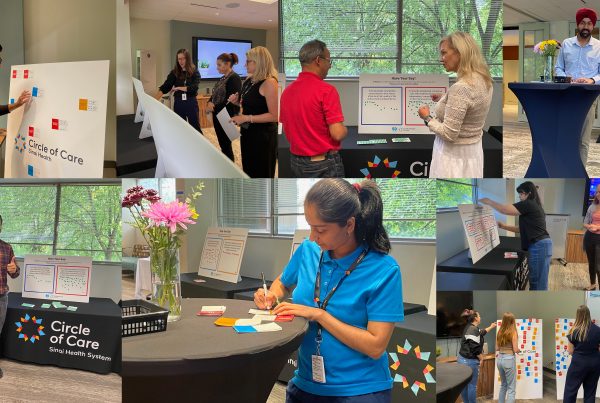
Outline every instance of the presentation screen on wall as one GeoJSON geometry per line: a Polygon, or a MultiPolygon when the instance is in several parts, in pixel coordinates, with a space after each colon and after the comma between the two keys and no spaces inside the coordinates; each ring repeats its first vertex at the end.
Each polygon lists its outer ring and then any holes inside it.
{"type": "Polygon", "coordinates": [[[16,102],[23,90],[31,91],[32,99],[28,104],[9,113],[6,143],[5,178],[29,178],[33,177],[48,178],[103,178],[104,147],[106,131],[108,87],[109,73],[109,61],[82,62],[56,63],[13,66],[11,70],[10,95],[10,103],[16,102]]]}
{"type": "Polygon", "coordinates": [[[194,59],[200,73],[202,79],[217,79],[223,76],[218,72],[216,63],[217,57],[223,53],[234,53],[239,57],[239,62],[233,66],[233,70],[242,77],[247,77],[247,71],[245,67],[246,61],[246,54],[252,47],[252,41],[206,38],[194,38],[194,59]]]}
{"type": "Polygon", "coordinates": [[[248,229],[242,228],[219,228],[213,227],[208,229],[203,248],[199,268],[198,275],[222,280],[234,283],[238,283],[241,263],[248,234],[248,229]]]}
{"type": "Polygon", "coordinates": [[[361,74],[359,80],[359,122],[358,133],[363,134],[409,134],[430,133],[424,122],[418,115],[418,108],[422,105],[429,105],[432,115],[434,115],[435,103],[432,99],[432,95],[437,94],[442,95],[447,92],[449,85],[448,75],[419,75],[397,74],[390,75],[374,74],[361,74]]]}
{"type": "Polygon", "coordinates": [[[291,260],[291,258],[298,248],[302,242],[310,237],[310,230],[306,229],[297,229],[294,234],[291,251],[290,258],[291,260]]]}
{"type": "Polygon", "coordinates": [[[91,257],[32,255],[27,255],[24,260],[22,296],[28,298],[46,299],[89,303],[92,262],[91,257]]]}
{"type": "MultiPolygon", "coordinates": [[[[541,399],[543,395],[543,350],[542,319],[517,319],[516,323],[518,339],[518,347],[523,352],[515,356],[516,362],[516,399],[541,399]]],[[[498,369],[495,365],[494,384],[494,400],[498,400],[500,387],[501,383],[498,369]]],[[[500,328],[502,322],[498,319],[496,333],[500,328]]],[[[498,352],[495,357],[498,358],[498,352]]]]}
{"type": "Polygon", "coordinates": [[[475,263],[488,253],[500,243],[497,224],[492,208],[488,206],[475,205],[471,204],[465,204],[463,205],[458,205],[458,207],[471,254],[473,263],[475,263]]]}

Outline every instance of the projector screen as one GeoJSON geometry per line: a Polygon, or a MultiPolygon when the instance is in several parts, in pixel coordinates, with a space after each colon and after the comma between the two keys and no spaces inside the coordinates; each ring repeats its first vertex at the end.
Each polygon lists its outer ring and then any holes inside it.
{"type": "Polygon", "coordinates": [[[245,67],[246,59],[246,52],[252,48],[252,41],[239,40],[193,37],[193,54],[194,62],[198,68],[202,79],[217,79],[222,76],[217,70],[216,62],[219,55],[223,53],[236,53],[239,59],[239,63],[233,66],[233,70],[242,77],[247,77],[247,72],[245,67]]]}

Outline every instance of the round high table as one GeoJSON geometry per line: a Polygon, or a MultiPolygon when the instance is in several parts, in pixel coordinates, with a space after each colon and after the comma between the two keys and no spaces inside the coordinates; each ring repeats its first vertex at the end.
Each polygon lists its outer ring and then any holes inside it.
{"type": "Polygon", "coordinates": [[[436,388],[436,401],[439,403],[454,403],[464,388],[470,381],[473,374],[472,369],[465,365],[454,363],[439,363],[437,367],[436,388]]]}
{"type": "Polygon", "coordinates": [[[308,323],[304,318],[296,317],[292,322],[277,322],[284,330],[273,332],[237,334],[233,328],[213,325],[217,317],[196,316],[203,306],[222,305],[227,307],[223,317],[238,318],[251,318],[248,310],[255,307],[253,302],[244,300],[195,298],[182,300],[182,319],[173,323],[168,323],[166,331],[122,338],[122,380],[123,402],[152,402],[156,401],[201,402],[265,402],[290,354],[298,348],[308,328],[308,323]]]}
{"type": "Polygon", "coordinates": [[[587,178],[587,173],[580,159],[579,148],[581,134],[585,120],[590,108],[600,93],[600,85],[580,84],[534,83],[520,83],[514,82],[507,85],[518,98],[527,116],[532,135],[532,158],[525,177],[530,178],[587,178]]]}

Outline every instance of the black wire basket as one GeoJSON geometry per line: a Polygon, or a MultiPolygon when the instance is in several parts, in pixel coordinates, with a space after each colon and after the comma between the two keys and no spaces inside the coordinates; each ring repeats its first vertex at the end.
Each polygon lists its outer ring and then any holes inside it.
{"type": "Polygon", "coordinates": [[[126,300],[120,302],[122,313],[122,337],[126,337],[138,335],[166,331],[167,325],[167,320],[169,312],[161,307],[144,300],[137,299],[135,300],[126,300]]]}

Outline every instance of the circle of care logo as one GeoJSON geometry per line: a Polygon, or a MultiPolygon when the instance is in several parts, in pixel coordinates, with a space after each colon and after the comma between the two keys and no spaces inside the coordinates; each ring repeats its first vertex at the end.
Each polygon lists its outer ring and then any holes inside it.
{"type": "Polygon", "coordinates": [[[392,170],[391,178],[397,178],[401,171],[396,169],[397,165],[397,161],[389,161],[389,158],[386,157],[383,161],[375,154],[373,161],[368,161],[367,163],[368,167],[360,170],[366,179],[373,179],[373,174],[371,169],[378,168],[382,162],[387,170],[392,170]]]}
{"type": "Polygon", "coordinates": [[[397,352],[388,352],[390,358],[392,362],[390,368],[396,372],[393,381],[396,383],[401,383],[403,389],[409,388],[416,397],[420,390],[425,391],[427,390],[427,384],[435,384],[436,382],[431,373],[435,368],[428,363],[431,353],[429,352],[420,352],[420,346],[413,347],[407,339],[405,339],[404,347],[397,346],[397,352]],[[418,380],[413,378],[411,386],[411,380],[408,379],[406,375],[399,373],[402,370],[401,363],[402,355],[412,361],[407,365],[418,365],[418,363],[422,363],[424,367],[422,371],[424,377],[418,380]]]}
{"type": "Polygon", "coordinates": [[[15,148],[21,155],[23,152],[27,147],[26,144],[26,137],[21,135],[19,133],[15,139],[15,148]]]}
{"type": "Polygon", "coordinates": [[[32,343],[39,341],[40,337],[45,335],[42,324],[42,318],[31,317],[26,313],[24,317],[21,317],[21,322],[14,322],[17,327],[16,332],[20,335],[17,337],[25,342],[29,341],[32,343]]]}

